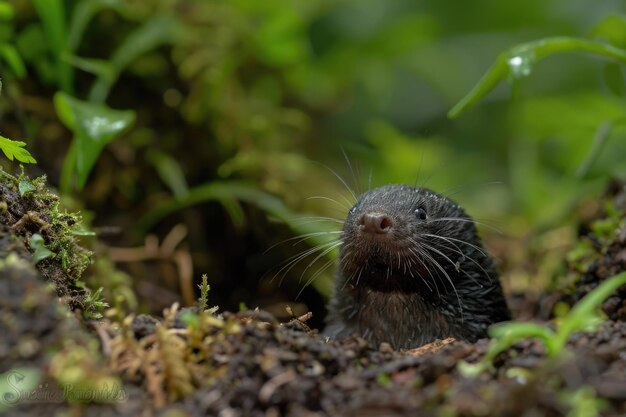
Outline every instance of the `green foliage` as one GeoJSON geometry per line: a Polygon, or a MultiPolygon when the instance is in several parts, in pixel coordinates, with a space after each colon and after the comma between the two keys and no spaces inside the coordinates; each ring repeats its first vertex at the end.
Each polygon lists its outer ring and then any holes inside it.
{"type": "MultiPolygon", "coordinates": [[[[141,230],[146,231],[161,219],[185,207],[207,201],[219,201],[228,212],[235,223],[241,223],[244,219],[240,203],[247,203],[252,204],[261,209],[270,216],[280,220],[291,227],[297,234],[304,234],[313,231],[319,231],[323,229],[323,225],[302,224],[301,216],[289,209],[280,199],[260,190],[252,184],[235,180],[231,181],[215,181],[197,187],[191,188],[187,194],[180,198],[166,200],[156,206],[144,216],[138,226],[141,230]]],[[[322,294],[330,294],[331,288],[329,281],[316,280],[312,283],[322,294]]],[[[327,237],[318,234],[309,239],[315,244],[327,243],[327,237]]],[[[332,252],[332,256],[336,255],[336,250],[332,252]]]]}
{"type": "MultiPolygon", "coordinates": [[[[114,0],[86,0],[79,3],[72,9],[67,9],[64,1],[50,0],[33,2],[41,21],[41,28],[37,27],[31,28],[27,47],[36,42],[34,36],[42,37],[53,58],[53,77],[60,90],[55,96],[55,106],[60,119],[74,133],[74,141],[66,157],[63,169],[62,190],[67,193],[73,187],[72,180],[76,176],[76,185],[80,190],[85,186],[89,174],[107,143],[118,137],[134,123],[135,115],[133,111],[114,110],[103,104],[109,94],[110,90],[126,67],[142,55],[162,45],[176,40],[179,32],[177,23],[169,16],[155,16],[129,34],[114,52],[108,60],[81,57],[74,54],[81,44],[81,40],[90,21],[100,12],[107,9],[122,10],[122,3],[114,0]],[[96,75],[88,96],[88,101],[83,101],[74,96],[74,67],[96,75]],[[44,33],[43,37],[34,33],[44,33]]],[[[47,51],[41,50],[29,57],[42,73],[49,72],[40,55],[47,51]]]]}
{"type": "Polygon", "coordinates": [[[208,201],[218,201],[228,208],[231,216],[237,221],[241,221],[244,217],[240,207],[237,202],[247,202],[258,206],[271,215],[285,221],[296,220],[296,215],[289,210],[280,199],[260,190],[252,184],[240,181],[214,181],[191,189],[183,198],[166,200],[156,206],[144,216],[139,227],[143,230],[147,230],[159,220],[172,213],[190,205],[208,201]]]}
{"type": "Polygon", "coordinates": [[[101,61],[102,68],[95,73],[99,76],[93,85],[89,94],[89,101],[96,102],[101,102],[105,100],[109,93],[111,88],[122,72],[128,65],[144,54],[164,44],[176,41],[180,31],[178,24],[171,16],[163,15],[159,15],[150,19],[143,24],[128,35],[123,42],[107,61],[101,61]]]}
{"type": "Polygon", "coordinates": [[[24,142],[11,140],[4,137],[0,136],[0,149],[9,160],[12,161],[15,159],[20,162],[25,163],[36,163],[36,161],[28,151],[23,147],[27,144],[24,142]]]}
{"type": "Polygon", "coordinates": [[[459,363],[459,370],[468,377],[476,376],[490,368],[495,357],[521,340],[528,338],[538,338],[545,347],[547,355],[553,357],[563,354],[567,341],[572,334],[578,331],[594,331],[603,320],[602,315],[598,310],[603,301],[621,286],[626,285],[626,271],[605,281],[576,304],[567,314],[556,321],[554,330],[542,324],[522,322],[512,322],[495,325],[489,329],[489,333],[493,340],[487,352],[481,361],[475,364],[459,363]]]}
{"type": "Polygon", "coordinates": [[[33,4],[40,16],[45,38],[53,57],[54,61],[57,80],[61,90],[70,93],[73,91],[73,73],[68,65],[63,62],[63,56],[68,52],[67,43],[67,33],[66,12],[63,0],[34,0],[33,4]]]}
{"type": "Polygon", "coordinates": [[[591,226],[591,230],[595,237],[602,245],[604,251],[607,247],[616,240],[616,235],[621,228],[624,222],[624,213],[618,208],[617,208],[614,202],[609,200],[604,205],[606,215],[604,218],[595,220],[591,226]]]}
{"type": "Polygon", "coordinates": [[[134,111],[122,111],[110,109],[105,105],[81,101],[59,91],[55,96],[54,101],[57,113],[63,122],[74,134],[74,142],[67,158],[64,173],[63,186],[67,190],[69,186],[69,174],[73,172],[71,162],[75,163],[78,185],[82,189],[86,183],[89,174],[105,146],[127,129],[134,123],[135,115],[134,111]]]}
{"type": "MultiPolygon", "coordinates": [[[[624,174],[618,161],[623,159],[624,145],[611,143],[612,152],[605,152],[612,137],[623,137],[626,109],[621,98],[626,91],[622,67],[626,60],[626,19],[621,15],[613,14],[596,24],[590,34],[597,39],[586,39],[582,37],[552,37],[521,43],[502,52],[476,85],[448,113],[449,118],[454,119],[492,92],[502,81],[509,82],[514,100],[509,104],[508,123],[511,128],[507,145],[513,205],[538,228],[553,224],[568,214],[570,205],[582,195],[597,187],[599,176],[624,174]],[[555,54],[577,54],[581,53],[605,60],[603,78],[605,86],[613,93],[612,97],[586,87],[572,86],[555,94],[539,97],[521,98],[522,84],[527,90],[532,77],[546,78],[545,73],[538,70],[538,63],[555,54]],[[554,198],[554,189],[559,189],[558,197],[554,198]],[[544,155],[551,155],[549,161],[544,155]]],[[[553,62],[554,69],[562,76],[576,67],[553,62]]],[[[590,74],[584,78],[578,77],[587,84],[594,77],[590,74]]],[[[560,62],[573,62],[572,58],[563,57],[560,62]]],[[[543,68],[550,68],[547,62],[543,68]]]]}
{"type": "Polygon", "coordinates": [[[148,152],[147,157],[148,161],[154,166],[161,179],[168,187],[175,198],[181,198],[187,195],[189,191],[189,188],[183,171],[179,163],[171,155],[152,149],[148,152]]]}
{"type": "Polygon", "coordinates": [[[392,381],[389,375],[385,373],[379,373],[376,378],[376,382],[381,386],[386,387],[391,387],[392,385],[392,381]]]}
{"type": "Polygon", "coordinates": [[[499,55],[495,62],[475,87],[449,111],[448,116],[454,118],[467,109],[475,104],[495,88],[500,81],[507,80],[514,82],[522,78],[527,77],[532,73],[535,65],[541,60],[553,54],[573,52],[588,53],[624,64],[626,60],[626,51],[604,43],[582,39],[563,37],[557,37],[543,39],[515,46],[499,55]]]}
{"type": "MultiPolygon", "coordinates": [[[[352,199],[342,185],[308,159],[320,161],[345,175],[342,147],[355,163],[355,180],[348,181],[356,190],[388,182],[418,183],[451,194],[477,219],[500,224],[505,233],[518,236],[564,224],[576,199],[599,189],[607,177],[625,173],[624,81],[621,61],[626,42],[625,19],[613,1],[600,10],[593,0],[583,0],[575,9],[565,0],[508,4],[482,0],[471,5],[445,0],[378,2],[374,0],[251,1],[179,0],[82,0],[78,2],[17,2],[10,30],[0,31],[0,40],[15,47],[30,73],[28,83],[5,83],[13,89],[0,103],[12,132],[36,131],[34,146],[47,150],[51,143],[65,150],[66,133],[49,120],[50,91],[65,93],[57,95],[57,115],[75,136],[62,168],[61,189],[65,193],[92,183],[80,193],[95,211],[123,210],[129,236],[163,228],[171,221],[181,221],[180,211],[205,216],[188,207],[211,200],[228,211],[233,229],[268,239],[247,216],[259,210],[286,222],[294,234],[315,230],[319,223],[306,230],[293,219],[310,212],[342,219],[347,209],[305,199],[317,195],[344,201],[352,199]],[[92,141],[81,127],[107,115],[127,108],[135,114],[125,128],[92,141]],[[463,100],[474,109],[451,122],[445,114],[471,87],[499,53],[490,84],[480,84],[463,100]],[[579,52],[601,58],[601,63],[579,56],[579,52]],[[512,95],[507,88],[495,88],[502,81],[512,84],[512,95]],[[466,18],[477,9],[485,11],[474,19],[466,18]],[[283,201],[280,209],[270,198],[283,201]]],[[[44,169],[60,166],[48,154],[44,169]]],[[[314,283],[328,288],[330,274],[314,283]]]]}
{"type": "MultiPolygon", "coordinates": [[[[0,59],[7,64],[9,69],[19,78],[24,78],[26,75],[26,70],[25,65],[19,53],[14,44],[15,34],[12,26],[15,15],[14,7],[9,3],[5,1],[0,1],[0,24],[6,29],[1,31],[0,32],[0,59]]],[[[0,81],[0,87],[2,85],[0,81]]]]}
{"type": "Polygon", "coordinates": [[[99,287],[95,292],[89,292],[87,297],[86,297],[83,309],[83,314],[86,319],[91,320],[95,320],[99,319],[103,317],[102,312],[110,306],[104,299],[102,295],[103,287],[99,287]]]}
{"type": "Polygon", "coordinates": [[[39,234],[33,234],[29,240],[29,245],[33,251],[33,262],[36,264],[40,262],[45,259],[52,258],[56,256],[56,254],[47,248],[45,242],[44,238],[39,234]]]}
{"type": "Polygon", "coordinates": [[[572,392],[565,392],[560,395],[560,401],[571,408],[566,417],[594,417],[599,416],[601,412],[607,408],[607,401],[598,397],[592,386],[585,385],[572,392]]]}
{"type": "Polygon", "coordinates": [[[18,189],[21,196],[23,197],[27,195],[31,194],[37,191],[37,187],[30,179],[26,177],[22,177],[19,182],[18,185],[18,189]]]}

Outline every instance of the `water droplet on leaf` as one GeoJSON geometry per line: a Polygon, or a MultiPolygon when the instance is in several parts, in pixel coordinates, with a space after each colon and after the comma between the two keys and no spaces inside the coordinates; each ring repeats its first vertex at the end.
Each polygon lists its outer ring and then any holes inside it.
{"type": "Polygon", "coordinates": [[[516,54],[512,54],[507,60],[507,64],[509,68],[509,73],[510,77],[514,80],[529,76],[531,74],[535,60],[533,52],[526,52],[524,53],[516,54]]]}

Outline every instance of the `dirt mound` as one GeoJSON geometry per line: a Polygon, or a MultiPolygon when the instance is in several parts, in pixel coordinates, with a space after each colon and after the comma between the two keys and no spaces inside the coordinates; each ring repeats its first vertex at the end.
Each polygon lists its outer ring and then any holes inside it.
{"type": "MultiPolygon", "coordinates": [[[[0,412],[8,411],[13,415],[47,415],[59,412],[80,416],[124,415],[161,416],[375,416],[509,416],[572,416],[573,410],[585,410],[586,415],[624,415],[626,411],[626,322],[608,320],[595,331],[574,334],[561,354],[550,357],[538,339],[524,339],[496,356],[487,371],[471,377],[458,363],[476,363],[486,354],[490,341],[482,339],[475,344],[446,340],[411,351],[395,351],[386,344],[371,346],[359,337],[329,342],[307,327],[308,314],[281,324],[271,314],[262,311],[222,312],[205,304],[210,295],[206,281],[197,307],[181,309],[176,305],[165,310],[162,318],[140,315],[125,316],[118,310],[110,309],[105,319],[89,320],[75,308],[87,304],[87,292],[72,292],[82,287],[76,270],[61,260],[81,258],[87,253],[72,240],[70,214],[60,214],[53,198],[37,202],[37,195],[48,195],[40,183],[30,195],[19,190],[21,180],[15,179],[1,184],[0,193],[5,208],[0,215],[0,373],[0,412]],[[52,255],[37,263],[38,271],[31,265],[40,254],[31,239],[38,234],[52,255]],[[76,250],[78,258],[61,253],[76,250]],[[62,271],[62,275],[51,275],[49,270],[62,271]]],[[[624,232],[624,209],[617,205],[615,195],[604,207],[605,216],[596,216],[582,234],[581,243],[570,255],[569,291],[562,290],[561,301],[572,304],[611,275],[623,270],[624,232]]],[[[623,318],[625,292],[618,292],[603,304],[611,318],[623,318]]]]}

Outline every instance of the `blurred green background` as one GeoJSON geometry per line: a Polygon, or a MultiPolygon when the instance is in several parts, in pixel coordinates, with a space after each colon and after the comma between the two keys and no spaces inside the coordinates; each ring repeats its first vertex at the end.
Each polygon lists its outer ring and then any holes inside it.
{"type": "MultiPolygon", "coordinates": [[[[490,249],[499,257],[508,291],[540,291],[574,236],[577,203],[584,197],[598,196],[609,178],[626,174],[625,107],[622,67],[615,60],[575,53],[559,54],[528,65],[453,120],[447,117],[448,110],[473,88],[499,54],[518,44],[555,36],[568,36],[626,47],[623,0],[434,1],[309,0],[303,1],[211,0],[17,0],[0,2],[1,135],[25,142],[38,163],[26,168],[29,174],[47,174],[51,184],[58,187],[68,208],[81,209],[105,244],[92,243],[102,258],[113,260],[127,275],[97,261],[92,276],[110,298],[135,291],[141,308],[156,311],[181,298],[188,303],[202,273],[208,273],[214,303],[226,309],[258,305],[284,315],[283,302],[296,302],[295,309],[321,312],[332,278],[332,252],[305,257],[288,271],[283,262],[323,241],[324,235],[277,244],[306,232],[337,229],[339,223],[307,221],[308,215],[343,218],[350,195],[333,170],[356,191],[387,183],[424,184],[459,201],[476,219],[501,231],[481,228],[490,249]]],[[[6,169],[16,171],[16,164],[1,160],[6,169]]]]}

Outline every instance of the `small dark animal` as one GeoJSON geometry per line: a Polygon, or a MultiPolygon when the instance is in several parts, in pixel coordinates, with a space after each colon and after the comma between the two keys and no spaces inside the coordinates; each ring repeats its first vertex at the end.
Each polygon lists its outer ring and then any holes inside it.
{"type": "Polygon", "coordinates": [[[396,348],[413,348],[438,339],[453,337],[472,342],[487,335],[486,330],[491,324],[511,319],[492,259],[485,251],[477,234],[474,222],[459,205],[447,198],[427,189],[400,185],[386,185],[364,193],[349,212],[341,236],[342,243],[334,294],[330,302],[325,335],[339,338],[357,333],[375,345],[386,341],[396,348]]]}

